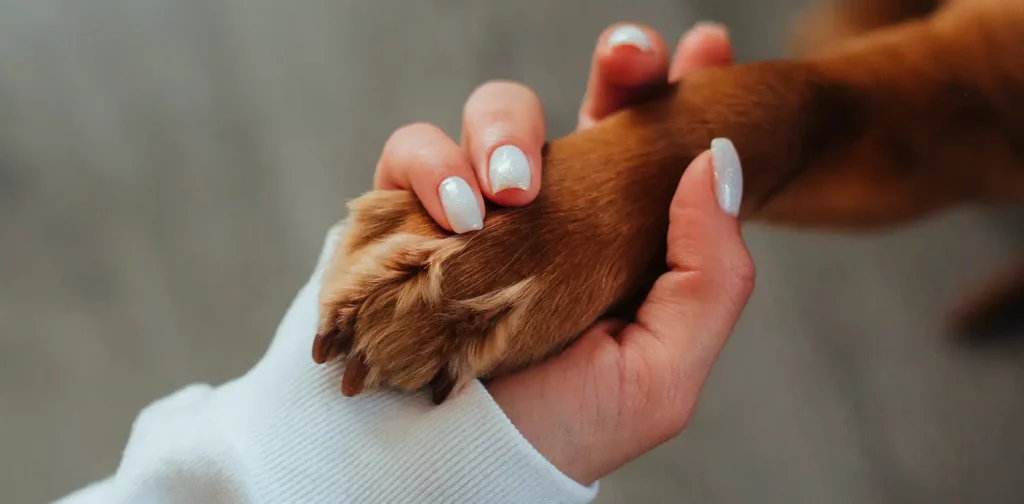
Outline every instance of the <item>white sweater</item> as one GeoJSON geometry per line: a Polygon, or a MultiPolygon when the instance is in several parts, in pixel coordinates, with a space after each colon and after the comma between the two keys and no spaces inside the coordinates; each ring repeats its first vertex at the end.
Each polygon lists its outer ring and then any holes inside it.
{"type": "Polygon", "coordinates": [[[581,486],[554,467],[523,438],[478,381],[440,406],[434,406],[426,394],[375,392],[349,399],[340,394],[340,366],[315,366],[310,354],[317,321],[317,301],[323,267],[341,230],[337,228],[328,235],[316,269],[287,312],[266,355],[244,376],[217,387],[200,384],[189,386],[146,407],[137,418],[116,473],[58,501],[64,504],[256,502],[261,503],[530,503],[588,503],[595,498],[598,485],[581,486]]]}

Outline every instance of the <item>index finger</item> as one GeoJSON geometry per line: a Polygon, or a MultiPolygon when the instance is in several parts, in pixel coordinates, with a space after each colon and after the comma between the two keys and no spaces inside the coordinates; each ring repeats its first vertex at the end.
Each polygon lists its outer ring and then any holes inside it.
{"type": "Polygon", "coordinates": [[[579,128],[585,128],[627,105],[651,86],[667,82],[669,63],[669,52],[661,36],[651,28],[635,24],[617,24],[606,29],[599,38],[593,56],[586,94],[579,115],[579,128]]]}
{"type": "Polygon", "coordinates": [[[703,22],[697,24],[682,37],[677,45],[676,52],[669,70],[669,81],[674,82],[680,80],[688,73],[705,68],[731,65],[733,61],[733,54],[728,32],[724,25],[708,22],[703,22]]]}

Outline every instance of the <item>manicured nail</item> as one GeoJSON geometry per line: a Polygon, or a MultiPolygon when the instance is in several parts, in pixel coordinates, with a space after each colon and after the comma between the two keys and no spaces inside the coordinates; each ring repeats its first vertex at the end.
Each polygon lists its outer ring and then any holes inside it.
{"type": "Polygon", "coordinates": [[[712,21],[700,21],[694,25],[691,31],[710,31],[719,32],[724,34],[728,34],[728,29],[724,24],[712,21]]]}
{"type": "Polygon", "coordinates": [[[531,172],[528,159],[521,149],[512,145],[504,145],[495,149],[491,155],[489,163],[489,177],[492,193],[496,194],[505,189],[514,188],[529,190],[531,179],[531,172]]]}
{"type": "Polygon", "coordinates": [[[708,21],[703,21],[697,23],[683,35],[682,45],[686,46],[694,43],[703,36],[715,33],[720,34],[725,37],[728,37],[728,31],[725,26],[719,23],[708,21]]]}
{"type": "Polygon", "coordinates": [[[482,215],[476,198],[471,188],[463,178],[456,176],[450,176],[442,181],[439,187],[439,196],[445,213],[453,231],[460,234],[470,231],[483,229],[482,215]]]}
{"type": "Polygon", "coordinates": [[[608,41],[609,47],[616,47],[622,45],[631,45],[645,51],[650,49],[650,41],[644,31],[635,25],[622,25],[614,30],[609,36],[608,41]]]}
{"type": "Polygon", "coordinates": [[[725,138],[715,138],[711,144],[711,150],[715,176],[716,194],[720,207],[728,214],[734,217],[738,216],[743,192],[743,177],[741,164],[739,156],[732,142],[725,138]]]}

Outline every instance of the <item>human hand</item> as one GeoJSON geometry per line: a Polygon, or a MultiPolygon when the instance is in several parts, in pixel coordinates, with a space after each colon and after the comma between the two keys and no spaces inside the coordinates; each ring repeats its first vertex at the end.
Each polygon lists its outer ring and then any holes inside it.
{"type": "MultiPolygon", "coordinates": [[[[590,484],[681,432],[691,417],[704,383],[753,289],[754,269],[734,217],[724,210],[730,204],[714,197],[716,165],[728,164],[730,156],[740,168],[734,152],[722,142],[694,160],[681,179],[670,213],[667,262],[672,270],[657,280],[632,324],[616,321],[602,321],[560,356],[525,371],[490,383],[490,393],[520,431],[552,464],[581,483],[590,484]]],[[[691,30],[680,42],[671,64],[656,33],[645,29],[652,51],[645,53],[599,45],[580,124],[585,127],[621,106],[635,90],[665,77],[675,81],[688,72],[705,67],[730,64],[731,52],[726,33],[719,27],[703,25],[691,30]],[[639,56],[649,57],[644,67],[639,56]]]]}
{"type": "MultiPolygon", "coordinates": [[[[327,236],[314,271],[285,314],[265,355],[247,373],[218,387],[195,383],[147,406],[136,419],[116,473],[60,501],[165,500],[189,502],[216,494],[231,500],[302,501],[479,502],[484,488],[490,502],[592,502],[597,485],[586,485],[680,431],[692,411],[700,387],[751,290],[752,270],[733,215],[740,191],[724,191],[720,210],[713,199],[711,157],[705,153],[686,171],[671,209],[667,259],[673,270],[658,280],[633,325],[604,321],[555,360],[491,383],[490,394],[479,382],[471,381],[467,391],[435,407],[421,394],[370,393],[344,399],[337,394],[340,368],[315,366],[309,359],[310,340],[319,323],[319,296],[328,280],[332,256],[349,231],[339,225],[327,236]]],[[[441,226],[465,233],[480,218],[483,196],[506,206],[532,202],[539,190],[539,152],[544,135],[541,108],[530,90],[512,83],[494,83],[480,88],[467,104],[461,147],[427,124],[404,129],[390,141],[377,172],[377,186],[412,189],[441,226]],[[443,180],[453,175],[462,179],[445,203],[443,180]],[[522,153],[510,151],[494,154],[502,145],[515,145],[522,153]]],[[[646,86],[694,68],[728,62],[729,47],[723,32],[704,28],[690,34],[670,67],[664,43],[650,30],[604,33],[594,57],[594,70],[580,117],[580,127],[587,127],[635,98],[646,86]],[[609,47],[609,42],[622,38],[642,47],[609,47]]],[[[724,143],[715,151],[719,166],[740,167],[724,143]]],[[[740,181],[723,171],[717,181],[740,181]]]]}
{"type": "MultiPolygon", "coordinates": [[[[524,85],[507,81],[491,81],[477,88],[464,104],[461,138],[458,144],[438,127],[427,123],[414,123],[396,130],[386,141],[375,171],[374,189],[395,189],[412,190],[434,220],[445,229],[460,234],[481,228],[484,216],[484,198],[500,206],[520,206],[533,202],[541,188],[541,152],[546,136],[543,110],[536,94],[524,85]]],[[[585,97],[579,113],[578,128],[583,129],[628,105],[652,86],[682,78],[687,73],[701,68],[729,65],[733,58],[726,31],[718,25],[700,24],[681,39],[670,63],[668,49],[660,35],[648,28],[622,24],[607,28],[600,36],[592,58],[591,71],[585,97]]]]}
{"type": "MultiPolygon", "coordinates": [[[[682,431],[692,413],[703,384],[753,288],[753,267],[733,216],[740,194],[739,162],[727,141],[695,159],[681,181],[671,211],[667,262],[672,270],[657,281],[632,325],[606,320],[591,330],[563,354],[537,367],[491,382],[490,393],[526,439],[555,466],[581,483],[589,484],[682,431]],[[716,177],[719,184],[732,184],[733,191],[718,189],[718,201],[713,197],[716,177]]],[[[485,198],[501,205],[525,205],[540,191],[540,152],[544,139],[543,113],[535,94],[519,84],[495,81],[476,89],[465,105],[461,146],[435,127],[421,123],[398,130],[388,141],[377,170],[376,188],[412,189],[438,224],[459,234],[481,228],[485,198]]],[[[681,39],[672,62],[661,36],[647,28],[620,24],[603,33],[594,54],[590,81],[578,122],[585,129],[642,95],[646,87],[682,77],[688,71],[731,63],[731,50],[726,33],[716,26],[700,25],[681,39]]]]}

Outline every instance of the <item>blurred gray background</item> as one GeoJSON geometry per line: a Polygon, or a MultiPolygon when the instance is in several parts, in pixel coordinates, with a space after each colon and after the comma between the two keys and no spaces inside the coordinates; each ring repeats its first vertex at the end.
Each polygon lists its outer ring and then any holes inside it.
{"type": "MultiPolygon", "coordinates": [[[[673,39],[696,20],[709,19],[728,23],[742,61],[782,55],[785,29],[802,0],[582,0],[551,2],[544,0],[3,0],[0,11],[0,495],[2,502],[43,502],[113,472],[134,416],[147,403],[193,381],[220,382],[243,373],[261,355],[288,303],[309,274],[326,229],[343,215],[345,201],[367,189],[378,152],[389,131],[414,120],[433,121],[457,136],[462,102],[473,88],[489,78],[512,78],[534,87],[546,106],[552,137],[570,131],[581,96],[594,39],[605,26],[620,19],[648,23],[673,39]]],[[[950,343],[942,322],[945,307],[965,288],[1024,245],[1020,215],[962,211],[886,236],[844,237],[747,227],[746,234],[759,271],[758,287],[686,433],[604,481],[600,502],[957,503],[1024,502],[1024,352],[1015,347],[968,351],[950,343]]]]}

